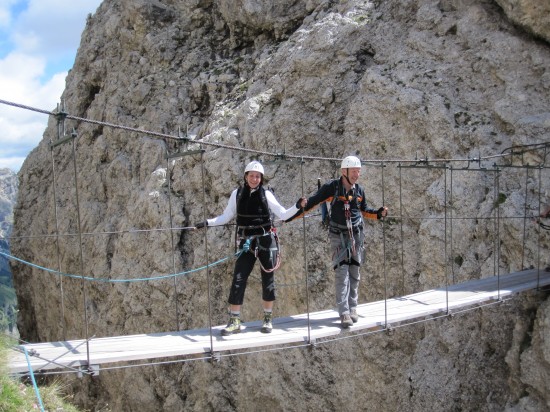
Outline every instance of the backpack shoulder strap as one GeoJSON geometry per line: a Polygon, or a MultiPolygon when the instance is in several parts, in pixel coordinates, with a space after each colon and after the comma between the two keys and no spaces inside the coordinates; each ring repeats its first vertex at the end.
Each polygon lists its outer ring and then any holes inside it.
{"type": "Polygon", "coordinates": [[[243,191],[243,187],[239,185],[237,189],[236,198],[236,209],[237,209],[242,196],[243,191]]]}
{"type": "Polygon", "coordinates": [[[338,200],[338,196],[340,195],[341,188],[340,179],[334,179],[333,183],[335,187],[334,195],[333,196],[330,204],[332,209],[333,204],[338,200]]]}
{"type": "Polygon", "coordinates": [[[260,194],[261,200],[270,217],[273,226],[273,219],[274,217],[269,206],[269,204],[266,197],[265,191],[268,190],[272,192],[273,194],[273,190],[270,187],[266,188],[262,185],[261,187],[260,194]]]}

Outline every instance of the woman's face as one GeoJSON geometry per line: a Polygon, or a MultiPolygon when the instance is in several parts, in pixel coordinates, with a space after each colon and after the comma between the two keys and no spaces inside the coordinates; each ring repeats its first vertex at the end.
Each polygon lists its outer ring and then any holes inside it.
{"type": "Polygon", "coordinates": [[[262,174],[258,172],[252,171],[251,171],[246,174],[246,181],[248,185],[251,189],[254,189],[258,187],[261,182],[262,176],[262,174]]]}

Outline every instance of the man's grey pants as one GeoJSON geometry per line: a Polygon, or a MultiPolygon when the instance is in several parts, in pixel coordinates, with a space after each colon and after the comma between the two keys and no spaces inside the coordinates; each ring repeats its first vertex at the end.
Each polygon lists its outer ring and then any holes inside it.
{"type": "Polygon", "coordinates": [[[329,237],[333,254],[333,265],[335,272],[335,293],[337,308],[340,315],[349,314],[351,309],[356,307],[358,303],[358,295],[360,279],[360,273],[359,269],[363,259],[363,248],[364,236],[363,229],[359,229],[354,235],[355,243],[355,253],[351,254],[351,244],[349,235],[347,231],[336,233],[329,231],[329,237]]]}

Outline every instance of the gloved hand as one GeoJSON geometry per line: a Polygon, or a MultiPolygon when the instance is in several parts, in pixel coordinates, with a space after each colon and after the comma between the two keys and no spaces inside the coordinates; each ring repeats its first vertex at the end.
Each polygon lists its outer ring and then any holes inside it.
{"type": "Polygon", "coordinates": [[[197,223],[195,226],[196,229],[200,229],[208,226],[208,221],[205,220],[205,221],[197,223]]]}
{"type": "Polygon", "coordinates": [[[304,197],[300,197],[296,203],[296,208],[301,209],[306,207],[307,205],[307,199],[304,197]]]}
{"type": "Polygon", "coordinates": [[[381,219],[382,217],[386,217],[388,208],[384,206],[385,207],[380,207],[377,211],[377,219],[381,219]]]}

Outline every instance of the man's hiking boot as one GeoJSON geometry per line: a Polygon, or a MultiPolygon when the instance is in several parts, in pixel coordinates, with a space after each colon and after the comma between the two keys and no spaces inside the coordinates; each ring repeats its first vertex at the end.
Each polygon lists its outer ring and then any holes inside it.
{"type": "Polygon", "coordinates": [[[241,321],[239,317],[235,316],[231,316],[227,325],[223,330],[222,328],[221,334],[222,336],[226,336],[237,333],[240,333],[241,329],[241,321]]]}
{"type": "Polygon", "coordinates": [[[350,316],[350,314],[346,313],[342,315],[341,316],[341,324],[343,328],[348,328],[353,325],[353,322],[350,316]]]}
{"type": "Polygon", "coordinates": [[[270,312],[264,312],[264,317],[263,324],[261,330],[262,333],[271,333],[272,331],[272,313],[270,312]]]}
{"type": "Polygon", "coordinates": [[[350,311],[350,317],[353,323],[357,323],[358,319],[358,316],[356,308],[352,308],[350,311]]]}

